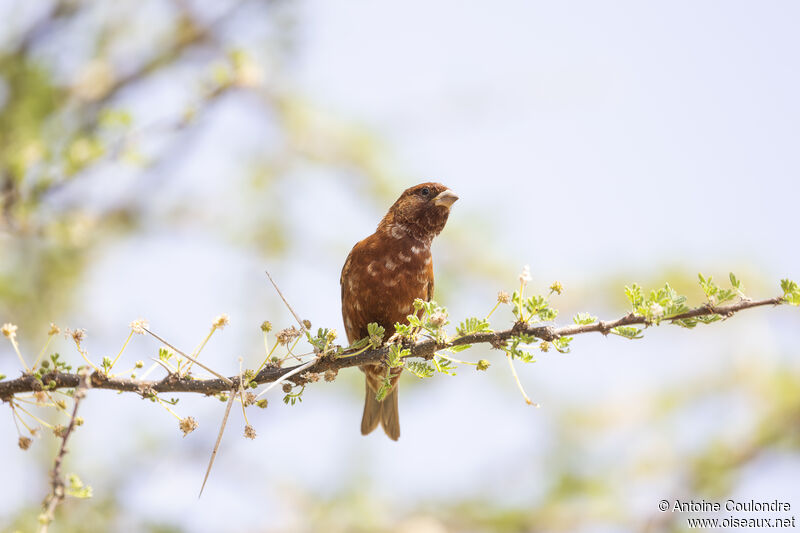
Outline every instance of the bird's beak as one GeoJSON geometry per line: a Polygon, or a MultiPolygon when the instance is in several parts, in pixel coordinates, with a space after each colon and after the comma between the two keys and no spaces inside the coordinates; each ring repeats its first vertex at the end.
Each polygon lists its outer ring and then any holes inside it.
{"type": "Polygon", "coordinates": [[[459,198],[454,192],[447,188],[446,190],[437,195],[434,199],[434,205],[439,206],[443,206],[449,208],[456,202],[459,198]]]}

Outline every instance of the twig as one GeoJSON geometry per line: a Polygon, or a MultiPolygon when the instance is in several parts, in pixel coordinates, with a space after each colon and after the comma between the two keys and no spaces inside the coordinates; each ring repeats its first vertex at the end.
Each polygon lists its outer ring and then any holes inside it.
{"type": "Polygon", "coordinates": [[[245,401],[243,388],[242,371],[242,359],[240,356],[239,361],[238,391],[236,388],[232,389],[227,404],[226,409],[219,431],[216,443],[212,452],[200,491],[198,495],[198,499],[202,496],[203,490],[208,478],[224,432],[234,398],[237,394],[241,395],[243,415],[246,421],[245,406],[245,401]]]}
{"type": "Polygon", "coordinates": [[[262,396],[289,378],[307,369],[319,361],[319,357],[316,358],[301,365],[293,367],[291,371],[282,376],[280,380],[277,380],[267,387],[256,396],[257,399],[262,396]]]}
{"type": "Polygon", "coordinates": [[[236,393],[236,387],[230,390],[229,397],[226,408],[216,442],[211,455],[209,462],[200,491],[198,495],[198,499],[201,497],[215,459],[224,431],[236,393]]]}
{"type": "Polygon", "coordinates": [[[228,385],[233,385],[233,381],[229,378],[222,375],[200,362],[196,359],[186,354],[169,343],[168,342],[146,328],[142,327],[143,330],[181,355],[216,376],[228,385]]]}
{"type": "MultiPolygon", "coordinates": [[[[232,404],[237,393],[237,387],[233,387],[231,391],[215,445],[210,458],[209,462],[200,491],[198,495],[198,499],[201,497],[206,483],[210,474],[227,422],[230,412],[232,404]]],[[[265,270],[265,272],[275,289],[300,326],[302,332],[306,330],[305,326],[286,299],[271,276],[269,272],[265,270]]],[[[242,386],[241,365],[241,357],[240,359],[240,374],[237,381],[238,387],[238,391],[242,396],[242,406],[244,414],[244,395],[242,386]]],[[[307,363],[286,374],[286,378],[299,372],[315,363],[316,359],[307,363]]],[[[280,382],[276,381],[258,395],[261,396],[280,382]]],[[[192,358],[188,358],[201,366],[204,366],[192,358]]]]}
{"type": "Polygon", "coordinates": [[[67,450],[66,445],[76,425],[76,419],[81,400],[85,397],[87,389],[91,386],[88,373],[84,373],[83,375],[79,376],[80,382],[73,395],[74,404],[72,414],[68,425],[61,436],[61,442],[59,450],[55,458],[53,468],[51,472],[51,488],[49,493],[43,503],[43,512],[40,518],[40,526],[39,533],[45,533],[48,531],[49,525],[53,520],[55,511],[58,506],[65,498],[65,483],[61,474],[63,460],[67,450]]]}
{"type": "Polygon", "coordinates": [[[302,321],[297,314],[293,309],[286,299],[273,279],[270,274],[266,269],[265,272],[273,286],[284,303],[297,321],[302,331],[305,331],[306,329],[302,321]]]}
{"type": "Polygon", "coordinates": [[[520,391],[524,399],[528,405],[533,405],[538,408],[539,404],[532,401],[527,394],[520,380],[517,372],[514,366],[513,361],[512,355],[506,351],[506,355],[510,368],[511,372],[520,391]]]}

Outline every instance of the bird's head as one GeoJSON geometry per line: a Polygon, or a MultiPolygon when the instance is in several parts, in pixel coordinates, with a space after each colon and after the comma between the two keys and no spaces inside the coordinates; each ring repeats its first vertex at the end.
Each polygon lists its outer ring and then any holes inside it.
{"type": "Polygon", "coordinates": [[[443,230],[448,218],[452,204],[458,200],[458,196],[445,186],[439,183],[428,182],[406,189],[394,204],[381,222],[379,227],[387,231],[405,231],[417,238],[424,241],[430,241],[443,230]]]}

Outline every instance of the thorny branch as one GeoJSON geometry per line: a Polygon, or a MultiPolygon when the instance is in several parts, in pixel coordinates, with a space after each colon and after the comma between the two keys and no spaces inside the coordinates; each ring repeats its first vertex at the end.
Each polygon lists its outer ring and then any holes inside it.
{"type": "Polygon", "coordinates": [[[59,450],[54,461],[54,465],[50,475],[51,476],[50,491],[43,503],[43,512],[40,518],[40,533],[46,533],[50,524],[54,519],[55,510],[65,497],[65,483],[62,474],[62,465],[64,457],[67,452],[67,443],[76,425],[77,414],[81,401],[85,396],[87,389],[91,386],[88,374],[76,375],[80,382],[73,395],[74,404],[70,420],[68,425],[61,435],[61,442],[59,450]]]}
{"type": "MultiPolygon", "coordinates": [[[[496,348],[502,347],[512,337],[523,335],[533,336],[544,341],[552,341],[562,337],[598,331],[606,336],[615,327],[635,325],[649,325],[646,317],[630,313],[613,321],[599,321],[589,324],[560,326],[540,325],[518,322],[512,328],[500,331],[474,333],[458,337],[447,342],[438,342],[433,339],[422,340],[408,346],[410,353],[404,357],[431,359],[437,351],[456,346],[480,344],[489,344],[496,348]]],[[[154,393],[171,392],[199,393],[209,395],[228,392],[239,387],[242,378],[238,375],[225,379],[197,379],[172,373],[160,380],[141,380],[115,377],[111,378],[95,371],[90,377],[92,388],[132,392],[147,396],[154,393]]],[[[41,381],[35,376],[28,374],[12,380],[0,382],[0,399],[7,401],[15,394],[49,389],[74,388],[80,385],[81,377],[76,373],[52,372],[43,375],[41,381]]],[[[328,355],[318,359],[306,369],[308,373],[317,373],[384,361],[389,353],[388,345],[351,355],[345,352],[337,357],[328,355]]],[[[728,318],[740,311],[757,307],[778,305],[784,302],[783,296],[757,300],[744,299],[735,303],[717,306],[706,304],[667,318],[664,322],[672,322],[684,319],[716,315],[728,318]]],[[[267,366],[250,381],[260,384],[287,380],[299,385],[306,384],[308,374],[296,372],[301,367],[309,363],[287,367],[267,366]]]]}

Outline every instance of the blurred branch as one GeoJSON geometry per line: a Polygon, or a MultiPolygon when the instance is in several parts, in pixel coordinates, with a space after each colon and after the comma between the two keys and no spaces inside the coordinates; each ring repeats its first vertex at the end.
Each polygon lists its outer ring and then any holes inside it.
{"type": "Polygon", "coordinates": [[[234,4],[221,15],[209,23],[205,24],[200,23],[183,2],[174,2],[180,9],[180,14],[176,22],[173,41],[160,47],[157,52],[134,69],[126,74],[116,79],[106,92],[96,103],[101,104],[107,102],[123,89],[153,74],[162,68],[171,64],[178,59],[188,50],[195,46],[213,41],[213,32],[233,15],[248,1],[243,0],[234,4]]]}
{"type": "Polygon", "coordinates": [[[163,0],[166,15],[156,24],[136,24],[125,11],[136,7],[132,2],[109,11],[97,3],[74,0],[54,0],[36,11],[36,16],[0,48],[0,228],[0,245],[5,259],[0,268],[0,315],[13,313],[16,319],[33,326],[39,317],[54,315],[70,302],[70,290],[86,268],[88,252],[101,248],[112,237],[134,232],[149,211],[152,185],[142,178],[157,176],[160,182],[177,175],[162,167],[183,159],[201,120],[236,83],[207,78],[216,69],[230,68],[232,48],[226,31],[242,8],[254,4],[255,0],[231,0],[211,10],[195,11],[194,3],[181,0],[163,0]],[[157,98],[147,81],[184,66],[193,69],[202,92],[192,99],[192,106],[170,113],[174,118],[157,118],[154,124],[135,125],[135,115],[125,108],[133,102],[157,98]],[[90,207],[73,196],[91,180],[98,186],[117,175],[119,163],[145,167],[138,179],[130,181],[129,189],[90,207]],[[59,73],[60,58],[48,54],[47,50],[73,47],[76,35],[89,46],[73,58],[81,61],[64,76],[59,73]],[[129,50],[124,44],[134,37],[145,44],[129,50]],[[148,144],[158,147],[154,154],[143,154],[138,148],[148,144]],[[47,299],[33,298],[33,294],[53,294],[57,284],[58,295],[47,299]]]}
{"type": "MultiPolygon", "coordinates": [[[[500,331],[483,331],[460,336],[451,340],[426,339],[403,347],[408,351],[402,358],[419,358],[431,360],[438,350],[477,344],[488,344],[497,349],[504,349],[508,341],[525,336],[551,342],[574,335],[596,332],[606,335],[616,328],[634,325],[652,326],[656,324],[645,316],[630,313],[613,321],[597,321],[587,324],[577,324],[558,327],[550,325],[535,325],[525,322],[516,322],[512,328],[500,331]]],[[[220,379],[197,379],[172,373],[160,380],[140,380],[107,376],[95,371],[91,376],[91,384],[93,388],[135,392],[145,397],[162,392],[184,392],[210,395],[227,392],[238,387],[242,380],[241,376],[230,376],[229,381],[220,379]]],[[[302,386],[310,380],[307,375],[385,361],[392,350],[392,344],[354,354],[325,355],[307,368],[307,372],[297,375],[292,373],[303,365],[281,368],[269,365],[247,382],[260,384],[286,380],[302,386]]],[[[18,393],[78,387],[81,379],[78,374],[67,372],[50,372],[38,377],[28,374],[12,380],[0,382],[0,398],[6,401],[18,393]]],[[[786,302],[784,296],[760,300],[744,299],[735,303],[717,306],[710,304],[702,305],[664,319],[664,321],[675,323],[683,320],[702,317],[717,317],[728,318],[741,311],[758,307],[779,305],[786,302]]]]}
{"type": "Polygon", "coordinates": [[[30,26],[21,37],[13,53],[16,55],[25,55],[32,46],[39,40],[46,36],[49,32],[53,30],[57,22],[70,17],[78,11],[78,2],[71,0],[61,0],[53,3],[49,10],[30,26]]]}

